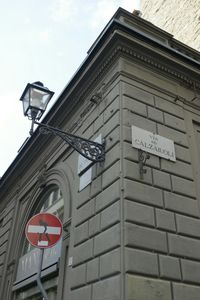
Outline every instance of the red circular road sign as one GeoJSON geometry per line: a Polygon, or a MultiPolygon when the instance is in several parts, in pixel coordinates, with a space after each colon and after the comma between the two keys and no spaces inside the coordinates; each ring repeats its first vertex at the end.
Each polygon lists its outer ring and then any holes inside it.
{"type": "Polygon", "coordinates": [[[52,214],[48,213],[40,213],[38,214],[33,216],[27,223],[25,233],[28,240],[30,244],[38,248],[49,248],[54,246],[59,240],[62,234],[62,224],[58,217],[52,214]]]}

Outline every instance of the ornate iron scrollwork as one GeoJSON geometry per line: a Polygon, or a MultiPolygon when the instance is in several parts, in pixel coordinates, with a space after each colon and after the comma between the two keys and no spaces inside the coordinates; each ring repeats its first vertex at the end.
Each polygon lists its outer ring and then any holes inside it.
{"type": "Polygon", "coordinates": [[[95,162],[103,162],[105,159],[105,143],[100,144],[96,142],[68,133],[65,132],[57,128],[41,123],[39,123],[35,121],[34,123],[38,125],[39,125],[39,129],[42,134],[53,134],[60,137],[63,140],[82,155],[83,156],[89,160],[95,162]]]}

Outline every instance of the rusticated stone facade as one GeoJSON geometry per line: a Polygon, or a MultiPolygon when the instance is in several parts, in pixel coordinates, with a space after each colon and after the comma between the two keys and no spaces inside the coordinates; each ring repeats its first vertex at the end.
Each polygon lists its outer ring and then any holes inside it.
{"type": "Polygon", "coordinates": [[[141,0],[141,7],[142,17],[147,20],[151,22],[155,25],[161,28],[174,35],[174,39],[175,38],[195,49],[200,51],[200,1],[198,0],[145,0],[141,0]]]}
{"type": "MultiPolygon", "coordinates": [[[[44,196],[53,190],[60,190],[63,198],[63,233],[61,242],[44,255],[42,270],[43,284],[50,300],[197,300],[200,296],[200,111],[200,54],[174,40],[170,35],[141,18],[120,8],[90,50],[87,58],[43,120],[45,123],[84,138],[94,140],[100,136],[105,140],[105,162],[87,165],[80,171],[79,154],[56,136],[43,135],[36,129],[0,181],[0,300],[40,300],[41,296],[35,281],[38,264],[37,248],[26,252],[26,243],[24,233],[27,221],[38,212],[39,205],[46,203],[44,196]],[[151,153],[149,159],[143,164],[143,176],[141,176],[141,152],[132,145],[132,126],[174,142],[176,161],[170,161],[155,153],[151,153]]],[[[48,208],[52,210],[59,207],[60,199],[51,197],[48,208]]]]}

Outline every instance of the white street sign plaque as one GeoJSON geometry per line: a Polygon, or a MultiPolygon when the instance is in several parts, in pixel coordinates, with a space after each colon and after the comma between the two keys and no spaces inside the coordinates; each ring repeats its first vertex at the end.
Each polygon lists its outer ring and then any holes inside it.
{"type": "Polygon", "coordinates": [[[81,191],[82,190],[92,182],[92,168],[89,168],[87,171],[80,176],[80,180],[79,191],[81,191]]]}
{"type": "Polygon", "coordinates": [[[135,126],[132,126],[132,146],[135,148],[140,149],[144,151],[172,161],[176,161],[174,143],[175,142],[169,139],[153,133],[142,129],[135,126]]]}

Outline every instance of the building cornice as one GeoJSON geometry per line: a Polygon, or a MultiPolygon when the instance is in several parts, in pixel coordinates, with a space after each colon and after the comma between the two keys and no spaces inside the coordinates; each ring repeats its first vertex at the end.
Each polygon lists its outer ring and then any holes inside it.
{"type": "Polygon", "coordinates": [[[162,63],[155,59],[149,56],[138,52],[129,47],[121,46],[117,46],[117,50],[123,54],[127,55],[133,58],[137,61],[142,63],[147,66],[156,69],[157,71],[161,71],[164,74],[171,77],[171,78],[175,79],[180,82],[188,88],[194,88],[195,86],[195,89],[200,91],[200,82],[190,77],[185,75],[183,72],[179,71],[174,68],[170,67],[168,64],[162,63]]]}

